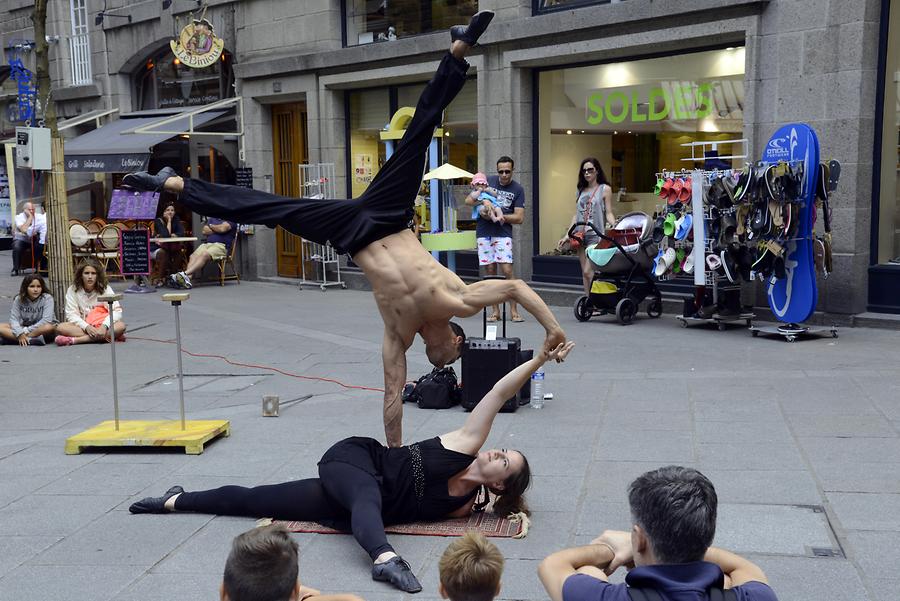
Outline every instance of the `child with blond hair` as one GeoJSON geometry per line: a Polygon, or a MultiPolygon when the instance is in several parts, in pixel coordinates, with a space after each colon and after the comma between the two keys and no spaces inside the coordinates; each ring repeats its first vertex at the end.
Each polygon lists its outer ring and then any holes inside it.
{"type": "Polygon", "coordinates": [[[470,531],[449,545],[439,561],[439,592],[442,598],[452,601],[491,601],[499,594],[501,587],[501,578],[504,565],[504,559],[498,548],[481,534],[474,531],[470,531]]]}

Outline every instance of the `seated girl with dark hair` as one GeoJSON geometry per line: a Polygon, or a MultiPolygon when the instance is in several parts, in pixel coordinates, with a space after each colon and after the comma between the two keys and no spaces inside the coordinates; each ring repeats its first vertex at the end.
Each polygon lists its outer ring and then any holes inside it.
{"type": "Polygon", "coordinates": [[[502,378],[470,413],[461,428],[434,438],[401,447],[388,448],[372,438],[352,437],[339,442],[327,451],[318,464],[320,477],[251,488],[228,486],[206,491],[186,492],[179,486],[171,487],[162,497],[148,497],[130,506],[131,513],[162,513],[178,511],[348,524],[355,538],[373,559],[372,579],[389,582],[405,592],[420,592],[421,586],[409,566],[387,541],[383,525],[466,516],[485,507],[488,490],[495,495],[494,511],[502,516],[512,512],[529,512],[522,496],[530,483],[530,471],[527,460],[520,452],[506,449],[480,450],[489,435],[494,418],[507,400],[514,396],[536,370],[548,360],[563,361],[574,345],[570,342],[558,346],[550,352],[543,351],[502,378]],[[475,503],[480,492],[483,502],[475,503]]]}

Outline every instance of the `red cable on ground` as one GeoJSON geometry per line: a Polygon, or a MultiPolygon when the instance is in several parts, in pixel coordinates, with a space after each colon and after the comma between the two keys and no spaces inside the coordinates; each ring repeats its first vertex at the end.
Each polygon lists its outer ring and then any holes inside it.
{"type": "MultiPolygon", "coordinates": [[[[383,393],[385,389],[346,384],[334,379],[321,377],[307,376],[291,373],[275,367],[237,362],[231,360],[224,356],[212,354],[203,354],[190,352],[182,347],[180,351],[192,357],[201,358],[217,358],[231,365],[241,367],[268,370],[287,376],[300,379],[326,382],[335,384],[344,388],[381,392],[383,393]]],[[[167,344],[175,344],[175,341],[127,335],[127,340],[138,340],[149,341],[167,344]]]]}

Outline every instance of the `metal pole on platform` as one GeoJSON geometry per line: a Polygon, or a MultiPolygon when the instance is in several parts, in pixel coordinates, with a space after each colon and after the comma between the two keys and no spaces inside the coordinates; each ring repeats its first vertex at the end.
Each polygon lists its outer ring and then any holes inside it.
{"type": "Polygon", "coordinates": [[[186,430],[185,409],[183,381],[182,349],[180,322],[180,315],[179,308],[183,301],[188,300],[190,296],[188,293],[170,293],[162,295],[162,300],[171,303],[175,310],[176,340],[176,345],[178,376],[180,409],[181,430],[186,430]]]}
{"type": "Polygon", "coordinates": [[[113,390],[114,410],[115,430],[119,432],[119,408],[117,384],[117,371],[115,347],[115,335],[113,313],[114,302],[122,298],[122,294],[114,294],[112,295],[106,295],[98,297],[99,301],[108,303],[109,321],[109,327],[108,332],[110,337],[110,341],[112,361],[112,382],[113,390]]]}
{"type": "Polygon", "coordinates": [[[181,425],[181,429],[185,431],[185,411],[182,362],[181,343],[180,316],[179,307],[181,302],[176,300],[173,304],[175,311],[176,337],[179,392],[181,425]]]}

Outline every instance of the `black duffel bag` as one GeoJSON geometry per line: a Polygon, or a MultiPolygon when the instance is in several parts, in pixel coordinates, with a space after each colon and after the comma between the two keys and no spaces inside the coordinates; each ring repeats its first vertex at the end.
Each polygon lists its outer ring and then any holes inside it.
{"type": "Polygon", "coordinates": [[[434,368],[430,373],[423,376],[414,384],[407,384],[404,388],[402,396],[403,402],[416,402],[421,409],[445,409],[454,407],[460,403],[462,394],[455,372],[452,367],[434,368]]]}

